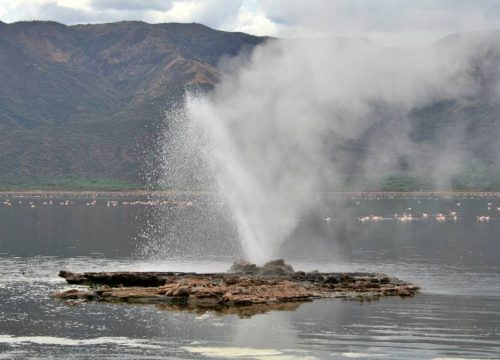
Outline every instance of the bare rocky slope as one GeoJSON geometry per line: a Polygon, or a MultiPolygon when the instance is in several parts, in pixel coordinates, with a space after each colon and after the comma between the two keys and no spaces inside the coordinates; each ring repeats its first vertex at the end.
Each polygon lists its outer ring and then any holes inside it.
{"type": "Polygon", "coordinates": [[[262,42],[265,39],[245,34],[217,31],[199,24],[149,24],[141,22],[124,22],[104,24],[68,26],[53,22],[32,21],[8,24],[0,23],[0,173],[2,178],[49,178],[69,176],[91,178],[108,178],[133,182],[141,182],[141,153],[150,140],[166,106],[173,101],[189,86],[212,88],[219,76],[217,65],[222,58],[233,56],[262,42]]]}

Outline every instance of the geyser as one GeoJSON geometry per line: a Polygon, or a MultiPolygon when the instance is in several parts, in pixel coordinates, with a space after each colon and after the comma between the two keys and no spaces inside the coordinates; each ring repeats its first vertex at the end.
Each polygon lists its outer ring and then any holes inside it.
{"type": "MultiPolygon", "coordinates": [[[[478,88],[470,68],[470,54],[478,50],[469,45],[476,42],[440,43],[420,48],[383,48],[362,40],[350,39],[270,41],[255,49],[249,60],[234,59],[213,92],[206,94],[188,94],[182,115],[184,135],[176,140],[176,144],[186,144],[190,152],[194,151],[208,183],[213,183],[235,225],[245,257],[253,262],[262,263],[279,255],[280,247],[296,227],[300,218],[322,206],[321,192],[342,191],[359,178],[374,182],[404,167],[433,181],[444,181],[461,170],[468,155],[461,145],[462,132],[448,133],[454,138],[430,143],[416,143],[411,136],[410,118],[413,110],[450,99],[464,103],[478,88]]],[[[176,174],[171,162],[164,172],[176,174]]],[[[183,159],[181,168],[188,163],[183,159]]]]}

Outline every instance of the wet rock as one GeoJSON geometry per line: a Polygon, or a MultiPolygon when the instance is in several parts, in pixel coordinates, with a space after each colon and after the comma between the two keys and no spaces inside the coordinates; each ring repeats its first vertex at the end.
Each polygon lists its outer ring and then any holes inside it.
{"type": "Polygon", "coordinates": [[[340,283],[341,279],[341,276],[337,274],[332,274],[334,275],[329,275],[324,278],[324,282],[328,284],[335,284],[340,283]]]}
{"type": "Polygon", "coordinates": [[[97,284],[102,285],[116,286],[120,285],[129,287],[132,286],[160,286],[164,284],[166,279],[165,279],[168,274],[176,274],[174,273],[157,273],[153,272],[135,273],[130,273],[122,272],[118,273],[110,272],[82,273],[74,273],[66,271],[60,271],[59,276],[65,278],[67,282],[71,284],[88,285],[93,285],[97,284]]]}
{"type": "Polygon", "coordinates": [[[234,277],[232,276],[228,276],[225,280],[226,285],[233,285],[237,283],[238,281],[239,283],[239,277],[235,276],[234,277]]]}
{"type": "Polygon", "coordinates": [[[261,267],[259,267],[255,264],[250,263],[244,260],[239,260],[235,261],[229,270],[229,272],[233,273],[254,274],[258,274],[262,276],[276,276],[289,275],[294,273],[293,268],[282,259],[278,259],[276,260],[270,261],[265,264],[261,267]]]}
{"type": "Polygon", "coordinates": [[[190,294],[190,288],[187,286],[179,286],[178,288],[174,289],[172,290],[174,290],[171,296],[178,297],[188,297],[190,294]]]}
{"type": "Polygon", "coordinates": [[[311,272],[305,274],[305,279],[310,282],[312,282],[319,283],[324,281],[323,276],[318,272],[311,272]]]}
{"type": "Polygon", "coordinates": [[[389,277],[382,277],[378,279],[380,284],[389,284],[390,282],[390,281],[389,277]]]}
{"type": "Polygon", "coordinates": [[[264,276],[268,276],[270,275],[274,276],[287,275],[294,273],[294,272],[293,268],[282,259],[277,259],[279,260],[275,260],[268,262],[262,266],[259,270],[259,274],[264,276]]]}
{"type": "Polygon", "coordinates": [[[303,271],[296,271],[293,275],[292,277],[295,279],[299,279],[304,278],[306,273],[303,271]]]}
{"type": "Polygon", "coordinates": [[[91,291],[79,290],[75,289],[71,289],[69,290],[53,293],[52,296],[53,298],[65,300],[93,300],[95,296],[95,293],[91,291]]]}
{"type": "Polygon", "coordinates": [[[248,262],[244,260],[236,260],[231,267],[229,271],[230,272],[236,273],[253,274],[258,273],[259,269],[256,264],[253,264],[248,262]]]}
{"type": "Polygon", "coordinates": [[[56,292],[51,295],[57,299],[66,300],[147,303],[165,304],[172,307],[183,306],[190,308],[206,308],[221,309],[231,307],[246,307],[256,305],[308,301],[315,298],[338,297],[362,300],[376,299],[382,296],[396,296],[407,297],[414,296],[420,289],[416,286],[383,274],[361,273],[344,273],[294,272],[292,267],[280,259],[268,263],[260,268],[246,262],[238,261],[231,267],[231,273],[204,274],[164,272],[122,272],[76,273],[61,271],[60,275],[70,283],[86,284],[92,287],[88,289],[75,289],[56,292]]]}

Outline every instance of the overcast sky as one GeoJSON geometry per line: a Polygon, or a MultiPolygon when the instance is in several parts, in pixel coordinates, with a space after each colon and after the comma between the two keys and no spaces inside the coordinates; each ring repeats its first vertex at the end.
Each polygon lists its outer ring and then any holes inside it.
{"type": "Polygon", "coordinates": [[[411,42],[415,43],[426,42],[451,33],[500,28],[500,0],[0,0],[0,20],[9,23],[22,20],[53,20],[67,24],[110,22],[124,20],[140,20],[152,23],[165,22],[198,22],[220,30],[241,31],[257,35],[266,35],[282,37],[365,36],[376,42],[387,45],[411,42]]]}

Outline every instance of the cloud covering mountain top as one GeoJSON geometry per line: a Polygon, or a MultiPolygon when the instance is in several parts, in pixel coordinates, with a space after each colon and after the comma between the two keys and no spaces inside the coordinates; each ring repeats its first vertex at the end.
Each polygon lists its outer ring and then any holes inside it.
{"type": "Polygon", "coordinates": [[[249,34],[288,37],[362,36],[384,45],[427,42],[450,33],[491,29],[497,28],[500,14],[500,2],[493,0],[421,0],[416,2],[389,0],[317,0],[310,2],[295,0],[171,0],[161,1],[155,0],[141,1],[95,0],[13,0],[0,3],[0,19],[7,23],[23,20],[53,20],[67,24],[108,22],[126,20],[141,20],[152,23],[167,22],[199,22],[220,30],[248,32],[249,34]]]}

